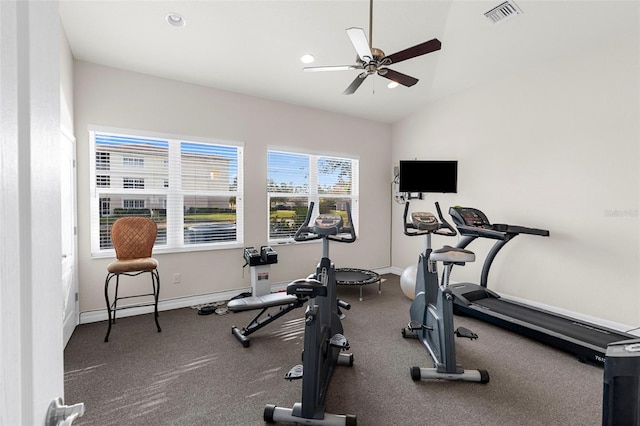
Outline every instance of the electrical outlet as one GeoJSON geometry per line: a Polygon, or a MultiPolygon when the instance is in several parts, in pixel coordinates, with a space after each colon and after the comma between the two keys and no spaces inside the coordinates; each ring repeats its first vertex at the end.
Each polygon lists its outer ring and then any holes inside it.
{"type": "Polygon", "coordinates": [[[181,276],[180,278],[180,273],[174,273],[173,276],[173,284],[179,284],[180,282],[181,276]]]}

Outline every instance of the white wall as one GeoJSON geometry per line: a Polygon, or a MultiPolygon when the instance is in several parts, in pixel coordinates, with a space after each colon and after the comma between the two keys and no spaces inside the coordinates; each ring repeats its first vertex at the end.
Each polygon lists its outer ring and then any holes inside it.
{"type": "MultiPolygon", "coordinates": [[[[639,228],[638,224],[639,194],[639,36],[634,35],[488,84],[433,103],[393,127],[393,163],[403,159],[455,159],[459,161],[458,194],[430,195],[427,200],[414,203],[416,209],[434,211],[433,202],[439,200],[446,215],[449,206],[458,205],[479,208],[494,222],[550,229],[550,238],[521,235],[509,243],[496,258],[489,277],[489,286],[499,292],[594,317],[629,325],[640,325],[639,228]]],[[[402,235],[402,205],[393,204],[392,263],[396,269],[415,263],[424,243],[402,235]]],[[[479,282],[481,261],[454,270],[452,280],[479,282]]],[[[490,244],[477,241],[468,246],[483,260],[490,244]]],[[[456,244],[454,238],[436,237],[433,245],[456,244]]]]}
{"type": "MultiPolygon", "coordinates": [[[[75,118],[75,135],[77,139],[78,178],[79,256],[80,312],[105,309],[103,291],[106,266],[112,259],[91,259],[90,254],[89,202],[89,154],[87,125],[98,125],[245,142],[245,246],[261,246],[267,242],[266,154],[268,146],[282,146],[324,153],[343,154],[360,157],[360,219],[358,240],[352,244],[332,244],[330,256],[338,267],[385,268],[390,266],[389,159],[391,155],[391,129],[390,125],[284,104],[77,61],[74,68],[75,118]]],[[[242,249],[234,249],[164,255],[158,255],[162,283],[161,300],[250,287],[249,269],[243,270],[242,249]],[[181,273],[181,282],[178,286],[171,283],[172,273],[181,273]]],[[[321,247],[317,244],[276,246],[280,263],[271,267],[271,283],[283,283],[312,273],[321,255],[321,247]]]]}

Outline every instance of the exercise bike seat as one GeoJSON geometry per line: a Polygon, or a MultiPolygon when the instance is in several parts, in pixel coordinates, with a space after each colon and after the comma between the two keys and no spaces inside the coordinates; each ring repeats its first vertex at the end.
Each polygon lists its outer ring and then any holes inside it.
{"type": "Polygon", "coordinates": [[[445,245],[441,249],[435,250],[430,254],[430,260],[435,261],[440,261],[444,263],[451,263],[458,264],[475,261],[475,253],[465,249],[450,247],[452,246],[445,245]]]}

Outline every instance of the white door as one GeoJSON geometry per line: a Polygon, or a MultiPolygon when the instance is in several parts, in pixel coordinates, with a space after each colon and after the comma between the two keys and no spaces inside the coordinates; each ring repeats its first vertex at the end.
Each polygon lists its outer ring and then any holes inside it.
{"type": "Polygon", "coordinates": [[[78,293],[76,243],[77,239],[76,226],[76,205],[75,190],[76,186],[75,149],[75,139],[63,131],[61,135],[61,213],[62,293],[63,321],[63,347],[67,344],[75,328],[79,324],[78,293]]]}
{"type": "Polygon", "coordinates": [[[60,137],[60,73],[59,56],[61,36],[57,1],[1,0],[0,5],[0,112],[0,226],[2,233],[0,243],[0,365],[0,425],[44,425],[48,416],[48,408],[63,395],[63,356],[60,248],[61,244],[60,137]]]}

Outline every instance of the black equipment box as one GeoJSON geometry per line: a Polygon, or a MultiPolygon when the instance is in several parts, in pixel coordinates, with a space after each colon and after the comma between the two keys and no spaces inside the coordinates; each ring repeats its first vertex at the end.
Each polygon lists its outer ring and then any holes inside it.
{"type": "Polygon", "coordinates": [[[640,339],[632,339],[609,344],[605,356],[603,404],[603,415],[602,426],[619,425],[638,425],[640,421],[640,339]]]}
{"type": "Polygon", "coordinates": [[[246,264],[244,265],[255,266],[264,265],[277,263],[277,253],[269,246],[262,246],[259,251],[253,247],[246,247],[243,254],[246,264]]]}
{"type": "Polygon", "coordinates": [[[262,260],[259,252],[253,247],[246,247],[244,250],[244,258],[246,262],[249,266],[253,266],[260,265],[262,260]]]}
{"type": "Polygon", "coordinates": [[[278,253],[269,246],[262,246],[261,249],[261,256],[263,264],[273,264],[278,262],[277,254],[278,253]]]}

